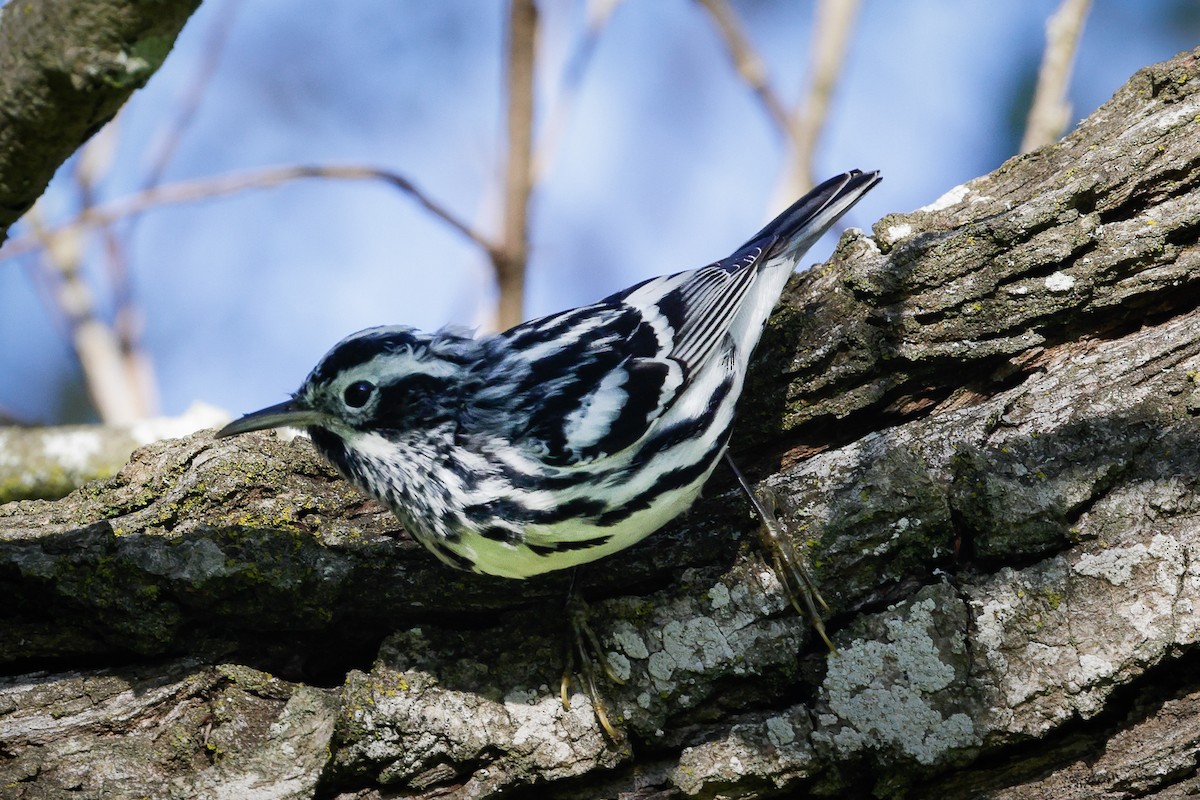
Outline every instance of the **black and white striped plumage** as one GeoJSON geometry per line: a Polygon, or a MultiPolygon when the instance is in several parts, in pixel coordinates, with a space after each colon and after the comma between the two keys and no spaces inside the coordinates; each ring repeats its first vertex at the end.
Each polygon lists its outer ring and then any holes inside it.
{"type": "Polygon", "coordinates": [[[290,401],[244,417],[221,430],[220,436],[285,425],[306,428],[318,450],[350,480],[395,512],[407,530],[443,561],[455,567],[518,579],[591,561],[632,545],[689,508],[725,450],[750,357],[767,320],[799,258],[836,220],[878,182],[878,174],[853,171],[823,183],[778,217],[729,258],[700,269],[651,279],[594,304],[523,323],[503,333],[476,338],[451,328],[429,335],[401,326],[366,329],[340,342],[321,361],[290,401]]]}

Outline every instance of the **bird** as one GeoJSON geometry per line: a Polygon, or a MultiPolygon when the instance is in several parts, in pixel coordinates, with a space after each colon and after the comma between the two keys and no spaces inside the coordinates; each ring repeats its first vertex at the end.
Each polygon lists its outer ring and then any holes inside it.
{"type": "Polygon", "coordinates": [[[349,481],[393,512],[407,532],[450,567],[513,579],[574,567],[624,550],[670,522],[691,506],[727,449],[752,354],[790,275],[811,245],[881,180],[879,173],[851,170],[820,184],[771,221],[729,257],[698,269],[651,278],[592,304],[529,320],[500,333],[478,335],[452,326],[428,334],[404,325],[372,327],[347,336],[327,353],[288,400],[238,418],[217,432],[218,439],[279,426],[305,429],[316,449],[349,481]]]}

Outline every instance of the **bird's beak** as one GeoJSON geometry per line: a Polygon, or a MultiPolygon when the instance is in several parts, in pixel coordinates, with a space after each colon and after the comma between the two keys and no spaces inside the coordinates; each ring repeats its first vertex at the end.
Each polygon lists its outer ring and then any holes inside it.
{"type": "Polygon", "coordinates": [[[223,438],[253,431],[284,427],[302,428],[322,423],[326,419],[320,412],[300,407],[295,400],[289,400],[246,415],[228,424],[215,434],[215,438],[223,438]]]}

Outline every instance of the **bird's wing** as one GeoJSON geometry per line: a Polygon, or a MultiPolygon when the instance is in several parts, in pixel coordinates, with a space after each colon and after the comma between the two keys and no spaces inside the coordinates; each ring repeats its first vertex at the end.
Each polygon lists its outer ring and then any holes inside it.
{"type": "Polygon", "coordinates": [[[680,363],[692,374],[704,364],[724,337],[758,274],[756,267],[770,242],[764,240],[746,246],[729,258],[700,269],[651,279],[610,297],[606,302],[633,308],[659,333],[663,350],[660,355],[680,363]]]}
{"type": "Polygon", "coordinates": [[[683,393],[691,379],[710,363],[737,323],[734,358],[747,360],[794,264],[812,242],[879,180],[877,175],[853,171],[823,183],[776,218],[729,258],[695,270],[650,279],[592,305],[524,323],[496,337],[501,373],[489,382],[500,392],[491,402],[520,408],[518,427],[508,429],[511,438],[550,464],[580,465],[618,452],[640,440],[683,393]],[[747,307],[753,319],[737,319],[747,307]],[[767,273],[773,280],[758,281],[767,273]]]}
{"type": "Polygon", "coordinates": [[[550,464],[565,466],[586,463],[621,450],[636,442],[675,400],[686,379],[684,365],[670,357],[670,345],[638,309],[619,302],[602,302],[522,324],[496,337],[504,348],[497,373],[480,392],[485,397],[499,391],[491,402],[508,405],[515,428],[508,432],[512,440],[550,464]]]}
{"type": "Polygon", "coordinates": [[[637,442],[674,403],[689,380],[713,355],[754,278],[754,253],[747,253],[699,270],[651,279],[595,304],[519,325],[498,337],[507,341],[507,375],[522,374],[515,384],[510,381],[504,402],[520,400],[523,428],[512,431],[512,438],[548,463],[565,466],[586,463],[618,452],[637,442]]]}
{"type": "Polygon", "coordinates": [[[605,299],[604,303],[635,307],[656,331],[665,332],[663,356],[674,360],[693,373],[706,364],[744,311],[744,317],[737,325],[736,345],[744,351],[738,354],[747,360],[798,259],[827,229],[879,181],[878,173],[864,173],[854,170],[825,181],[789,207],[728,258],[700,269],[652,279],[605,299]]]}

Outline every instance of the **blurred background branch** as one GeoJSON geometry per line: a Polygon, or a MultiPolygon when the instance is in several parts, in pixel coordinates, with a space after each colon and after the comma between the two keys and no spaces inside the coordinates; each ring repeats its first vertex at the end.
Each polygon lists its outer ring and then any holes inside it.
{"type": "MultiPolygon", "coordinates": [[[[242,5],[242,0],[228,0],[218,7],[217,16],[207,30],[199,64],[189,76],[188,83],[181,93],[173,113],[166,121],[156,137],[142,186],[143,191],[161,183],[185,135],[193,124],[212,83],[215,74],[223,56],[238,13],[242,5]]],[[[129,221],[131,225],[136,224],[136,218],[129,221]]]]}
{"type": "Polygon", "coordinates": [[[728,0],[698,0],[713,19],[737,73],[759,100],[765,112],[787,144],[786,165],[782,172],[766,215],[770,217],[814,185],[814,161],[817,144],[828,117],[830,103],[854,29],[854,20],[860,4],[859,0],[818,0],[810,42],[809,77],[801,100],[790,111],[770,80],[765,62],[745,32],[728,0]]]}
{"type": "Polygon", "coordinates": [[[597,46],[613,15],[624,0],[586,0],[586,11],[583,29],[563,67],[556,94],[546,113],[546,120],[536,138],[532,164],[532,181],[535,185],[549,173],[566,132],[586,74],[593,61],[597,46]]]}
{"type": "Polygon", "coordinates": [[[64,233],[52,234],[43,227],[39,210],[35,207],[25,218],[34,234],[42,243],[39,264],[52,290],[51,295],[69,330],[69,338],[84,374],[89,396],[102,421],[111,424],[127,424],[145,415],[145,409],[133,392],[122,357],[120,344],[112,327],[97,317],[93,294],[81,276],[82,244],[78,233],[64,233]]]}
{"type": "Polygon", "coordinates": [[[767,115],[785,138],[792,140],[793,134],[790,117],[784,103],[770,82],[766,65],[746,34],[728,0],[698,0],[699,4],[711,15],[737,74],[753,92],[762,105],[767,115]]]}
{"type": "MultiPolygon", "coordinates": [[[[135,301],[126,245],[128,239],[108,225],[98,225],[94,232],[99,239],[111,311],[107,318],[94,308],[99,305],[93,292],[89,325],[103,330],[94,334],[95,345],[89,349],[80,347],[80,338],[74,338],[76,355],[82,367],[86,386],[102,421],[111,424],[125,424],[157,414],[157,385],[151,361],[141,346],[142,313],[135,301]]],[[[85,144],[76,163],[74,174],[80,205],[85,213],[99,202],[101,189],[113,166],[121,129],[119,116],[85,144]]],[[[74,247],[81,255],[87,251],[82,247],[74,247]]],[[[78,266],[73,272],[80,274],[78,266]]]]}
{"type": "Polygon", "coordinates": [[[1024,135],[1020,147],[1020,152],[1025,153],[1054,143],[1065,133],[1072,109],[1066,97],[1079,41],[1091,6],[1091,0],[1062,0],[1061,4],[1046,22],[1046,44],[1024,135]]]}
{"type": "Polygon", "coordinates": [[[832,99],[850,44],[860,0],[817,0],[814,25],[809,50],[809,76],[802,98],[789,115],[788,126],[793,142],[793,149],[789,156],[789,164],[774,192],[772,208],[783,208],[815,184],[815,157],[818,142],[828,120],[832,99]]]}
{"type": "Polygon", "coordinates": [[[0,250],[0,259],[9,259],[24,255],[46,245],[47,240],[59,235],[75,235],[153,210],[172,205],[198,202],[253,190],[269,189],[299,180],[316,179],[382,182],[402,192],[439,220],[488,253],[495,247],[486,236],[469,225],[413,184],[407,177],[391,171],[363,165],[294,165],[265,168],[239,173],[157,185],[104,204],[87,207],[71,221],[52,229],[44,230],[41,236],[31,235],[13,239],[0,250]]]}
{"type": "Polygon", "coordinates": [[[522,322],[528,247],[528,217],[530,197],[533,187],[532,141],[533,137],[534,84],[538,15],[534,0],[511,0],[507,36],[507,156],[504,188],[502,237],[500,245],[491,252],[496,272],[498,291],[497,328],[503,330],[522,322]]]}

